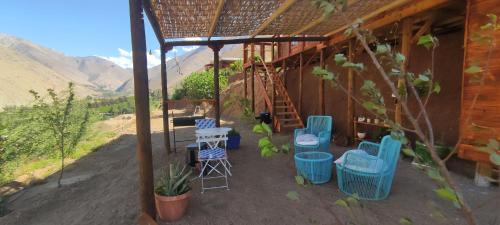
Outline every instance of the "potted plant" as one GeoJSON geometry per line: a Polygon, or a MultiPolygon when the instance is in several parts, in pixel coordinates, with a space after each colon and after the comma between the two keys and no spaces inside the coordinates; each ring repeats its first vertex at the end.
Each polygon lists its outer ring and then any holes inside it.
{"type": "Polygon", "coordinates": [[[181,218],[184,214],[188,205],[188,202],[192,194],[191,190],[189,177],[191,173],[191,170],[187,169],[185,165],[182,169],[179,163],[174,164],[170,164],[168,170],[158,183],[155,189],[155,201],[157,213],[162,220],[169,221],[175,221],[181,218]]]}
{"type": "Polygon", "coordinates": [[[227,148],[230,149],[238,149],[240,144],[241,137],[239,133],[233,128],[228,132],[227,148]]]}

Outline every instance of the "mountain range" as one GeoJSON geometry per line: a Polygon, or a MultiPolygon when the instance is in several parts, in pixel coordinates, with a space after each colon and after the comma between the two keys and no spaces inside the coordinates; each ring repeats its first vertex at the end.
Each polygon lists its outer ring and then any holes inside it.
{"type": "MultiPolygon", "coordinates": [[[[70,81],[75,83],[75,91],[78,97],[90,96],[99,97],[110,94],[129,95],[133,93],[133,87],[132,70],[122,68],[112,62],[97,56],[75,57],[66,55],[53,49],[47,48],[23,39],[9,35],[0,33],[0,108],[9,105],[16,105],[29,104],[32,99],[29,90],[45,93],[46,89],[64,90],[70,81]]],[[[186,76],[195,71],[202,70],[204,65],[212,62],[213,51],[204,45],[196,49],[167,61],[167,74],[170,90],[174,87],[186,76]]],[[[221,49],[221,58],[242,58],[242,45],[231,45],[221,49]]],[[[161,88],[160,66],[156,66],[149,69],[150,89],[157,89],[161,88]]]]}

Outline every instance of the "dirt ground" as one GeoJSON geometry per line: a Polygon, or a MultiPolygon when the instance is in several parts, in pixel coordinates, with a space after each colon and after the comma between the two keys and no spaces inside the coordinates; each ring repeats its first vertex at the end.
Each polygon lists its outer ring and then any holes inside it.
{"type": "MultiPolygon", "coordinates": [[[[192,185],[194,194],[185,217],[174,224],[305,224],[337,224],[337,219],[346,225],[350,218],[346,210],[334,204],[337,199],[347,197],[338,190],[335,173],[330,182],[322,185],[303,187],[296,184],[294,180],[295,171],[292,154],[266,158],[261,158],[256,145],[258,136],[252,133],[248,126],[233,122],[238,120],[227,119],[222,125],[236,127],[242,135],[241,149],[229,151],[229,158],[233,166],[230,181],[230,190],[210,190],[201,195],[199,181],[195,180],[192,185]],[[297,191],[300,196],[300,201],[291,201],[285,195],[290,191],[297,191]]],[[[138,173],[135,155],[136,138],[133,134],[134,119],[110,122],[110,126],[118,124],[124,132],[119,138],[72,164],[65,172],[64,187],[57,189],[56,184],[56,176],[49,177],[43,184],[31,187],[19,192],[8,199],[7,207],[11,212],[0,219],[2,225],[63,225],[80,224],[135,224],[139,209],[138,182],[138,173]]],[[[365,220],[364,224],[399,224],[400,217],[408,217],[416,224],[465,224],[461,216],[450,203],[438,199],[432,191],[434,184],[407,160],[403,159],[399,163],[391,194],[387,200],[372,202],[363,202],[363,209],[354,211],[355,219],[365,220]],[[431,207],[437,207],[443,211],[447,218],[443,220],[431,207]]],[[[486,225],[500,224],[500,210],[498,206],[500,191],[498,187],[482,188],[475,187],[469,175],[460,172],[453,174],[476,213],[480,223],[486,225]]],[[[155,177],[159,175],[168,162],[174,160],[184,160],[184,150],[180,147],[177,153],[166,158],[161,131],[161,117],[153,116],[152,122],[155,177]]],[[[289,133],[274,136],[276,142],[286,142],[292,139],[289,133]]],[[[178,129],[178,134],[192,138],[193,128],[178,129]]],[[[339,157],[346,148],[331,146],[335,157],[339,157]]],[[[464,163],[453,163],[454,171],[463,171],[464,163]]]]}

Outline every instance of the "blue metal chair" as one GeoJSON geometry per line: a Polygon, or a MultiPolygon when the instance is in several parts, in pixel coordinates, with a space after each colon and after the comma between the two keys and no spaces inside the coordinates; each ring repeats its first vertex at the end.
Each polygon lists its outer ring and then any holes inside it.
{"type": "Polygon", "coordinates": [[[331,116],[309,116],[307,120],[307,128],[295,129],[294,134],[294,146],[295,154],[302,152],[313,151],[330,152],[329,148],[330,140],[331,140],[332,126],[333,121],[331,116]],[[297,143],[297,137],[304,134],[312,134],[318,138],[318,143],[310,145],[305,145],[297,143]]]}
{"type": "Polygon", "coordinates": [[[389,134],[382,139],[380,144],[373,143],[364,141],[360,143],[357,150],[351,150],[346,152],[340,159],[336,161],[338,184],[341,191],[348,195],[352,195],[357,194],[360,199],[373,200],[381,200],[387,198],[390,192],[400,152],[401,142],[392,138],[389,134]]]}

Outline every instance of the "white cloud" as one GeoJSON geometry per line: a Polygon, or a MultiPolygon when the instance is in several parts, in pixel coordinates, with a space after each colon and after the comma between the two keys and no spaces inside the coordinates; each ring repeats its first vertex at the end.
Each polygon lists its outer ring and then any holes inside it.
{"type": "Polygon", "coordinates": [[[120,56],[125,57],[129,57],[133,56],[130,54],[133,52],[129,52],[120,48],[118,48],[119,54],[120,56]]]}
{"type": "Polygon", "coordinates": [[[187,47],[182,47],[182,50],[186,52],[188,52],[196,49],[200,47],[198,46],[191,46],[187,47]]]}
{"type": "MultiPolygon", "coordinates": [[[[123,68],[131,68],[133,67],[132,58],[132,51],[130,51],[130,52],[120,48],[118,48],[118,50],[119,56],[97,56],[104,59],[105,59],[114,63],[123,68]]],[[[151,50],[151,54],[147,53],[147,56],[148,68],[150,68],[161,64],[161,53],[160,49],[154,49],[156,50],[151,50]]],[[[166,59],[167,61],[171,59],[172,58],[168,57],[166,59]]]]}

